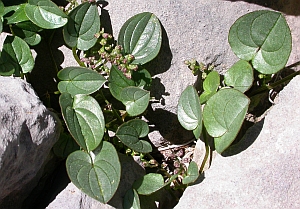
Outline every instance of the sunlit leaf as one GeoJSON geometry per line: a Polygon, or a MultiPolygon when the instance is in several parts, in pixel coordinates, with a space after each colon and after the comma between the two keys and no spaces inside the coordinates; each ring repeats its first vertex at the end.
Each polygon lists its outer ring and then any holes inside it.
{"type": "Polygon", "coordinates": [[[118,155],[113,145],[108,142],[103,141],[100,148],[97,153],[88,153],[81,151],[76,151],[69,155],[66,162],[66,166],[68,174],[73,184],[89,196],[103,203],[107,203],[111,199],[115,193],[118,187],[120,180],[121,172],[121,168],[119,160],[118,155]]]}
{"type": "Polygon", "coordinates": [[[226,149],[233,141],[238,133],[244,120],[250,102],[248,98],[242,93],[235,89],[228,88],[220,90],[208,100],[204,108],[203,113],[203,117],[204,125],[209,135],[215,138],[215,149],[220,153],[226,149]]]}
{"type": "Polygon", "coordinates": [[[200,103],[202,104],[206,102],[210,97],[216,93],[218,88],[219,88],[220,84],[220,76],[218,72],[217,71],[213,71],[208,74],[203,83],[203,88],[204,92],[200,94],[200,103]]]}
{"type": "Polygon", "coordinates": [[[157,173],[150,173],[142,177],[134,182],[133,187],[140,195],[149,195],[157,191],[163,187],[164,187],[164,180],[162,175],[157,173]]]}
{"type": "Polygon", "coordinates": [[[254,79],[253,75],[253,71],[252,67],[248,62],[243,60],[240,60],[234,64],[226,73],[224,76],[224,80],[227,86],[231,86],[240,91],[243,92],[247,91],[252,85],[254,79]]]}
{"type": "Polygon", "coordinates": [[[17,26],[18,25],[13,25],[11,28],[16,36],[20,37],[21,38],[28,44],[32,46],[34,46],[40,43],[41,39],[41,37],[38,33],[27,30],[22,29],[17,26]]]}
{"type": "Polygon", "coordinates": [[[277,72],[285,66],[289,58],[292,46],[292,40],[290,30],[284,17],[281,13],[268,10],[261,10],[259,11],[251,12],[239,18],[231,27],[229,34],[229,43],[234,53],[241,59],[252,62],[253,67],[260,72],[266,74],[272,74],[277,72]]]}
{"type": "Polygon", "coordinates": [[[57,76],[61,80],[58,85],[58,88],[60,92],[66,92],[72,95],[73,96],[76,94],[91,94],[100,89],[106,81],[106,80],[102,75],[95,71],[82,67],[67,67],[59,71],[57,76]]]}
{"type": "Polygon", "coordinates": [[[198,165],[195,163],[197,162],[191,161],[188,167],[187,174],[188,175],[184,177],[182,183],[184,184],[188,184],[192,183],[197,180],[199,176],[198,165]]]}
{"type": "Polygon", "coordinates": [[[132,87],[130,86],[123,89],[122,90],[120,94],[121,100],[122,103],[126,106],[126,110],[129,115],[132,116],[136,116],[144,112],[148,106],[148,105],[150,98],[150,92],[137,87],[132,87]]]}
{"type": "Polygon", "coordinates": [[[18,76],[20,75],[20,72],[25,73],[31,72],[34,66],[34,60],[29,47],[25,41],[24,41],[20,38],[16,36],[7,36],[4,42],[3,49],[1,55],[0,70],[0,74],[3,75],[8,75],[5,73],[10,72],[7,74],[14,74],[18,76]]]}
{"type": "Polygon", "coordinates": [[[84,95],[80,94],[72,96],[68,93],[62,93],[59,99],[59,102],[61,107],[64,120],[67,126],[69,131],[76,141],[84,150],[89,151],[93,150],[99,145],[102,140],[104,134],[105,124],[104,117],[101,108],[96,100],[92,97],[88,95],[84,95]]]}
{"type": "Polygon", "coordinates": [[[100,30],[100,19],[96,4],[92,4],[88,2],[84,2],[86,3],[81,4],[74,9],[69,13],[69,19],[68,23],[64,26],[63,31],[64,39],[69,47],[76,47],[81,50],[87,50],[94,46],[97,40],[96,35],[100,30]]]}
{"type": "Polygon", "coordinates": [[[152,151],[152,147],[150,143],[144,140],[140,140],[139,138],[142,138],[148,135],[149,131],[149,129],[148,125],[145,121],[138,119],[134,119],[120,125],[116,132],[116,136],[127,146],[132,149],[138,152],[147,153],[151,152],[152,151]]]}
{"type": "Polygon", "coordinates": [[[194,133],[196,138],[199,138],[202,130],[202,113],[200,101],[196,89],[192,86],[188,86],[182,93],[179,100],[178,107],[178,111],[177,113],[178,119],[180,123],[185,129],[190,130],[196,130],[194,133]]]}
{"type": "Polygon", "coordinates": [[[49,29],[53,29],[61,27],[65,25],[68,21],[67,15],[54,3],[52,1],[46,0],[29,0],[25,7],[25,11],[26,15],[33,23],[42,28],[49,29]]]}
{"type": "Polygon", "coordinates": [[[123,47],[125,54],[132,54],[135,58],[132,64],[144,64],[150,61],[155,58],[160,50],[162,38],[162,34],[161,27],[160,23],[157,17],[153,14],[148,12],[144,12],[136,15],[132,17],[128,20],[125,23],[122,27],[119,34],[118,40],[119,44],[123,47]]]}
{"type": "Polygon", "coordinates": [[[6,16],[7,24],[13,24],[29,20],[25,12],[25,8],[26,4],[21,4],[14,6],[6,7],[6,13],[14,11],[14,12],[11,16],[7,17],[6,16]]]}
{"type": "Polygon", "coordinates": [[[110,72],[109,81],[109,88],[111,93],[114,97],[120,101],[121,101],[121,95],[120,95],[123,88],[131,86],[135,86],[135,82],[134,81],[127,78],[126,77],[114,64],[111,68],[110,72]]]}

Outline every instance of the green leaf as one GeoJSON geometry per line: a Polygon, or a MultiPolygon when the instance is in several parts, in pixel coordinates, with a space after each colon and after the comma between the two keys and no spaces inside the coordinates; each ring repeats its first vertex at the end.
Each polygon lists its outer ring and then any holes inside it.
{"type": "Polygon", "coordinates": [[[49,29],[53,29],[61,27],[65,25],[68,21],[67,15],[60,9],[59,8],[56,4],[49,0],[29,0],[28,4],[26,4],[25,9],[26,16],[30,19],[33,23],[42,28],[49,29]]]}
{"type": "Polygon", "coordinates": [[[231,86],[238,90],[242,92],[242,93],[248,90],[252,85],[254,79],[253,75],[253,71],[252,67],[248,62],[243,60],[240,60],[237,62],[225,73],[224,78],[225,83],[227,86],[231,86]]]}
{"type": "Polygon", "coordinates": [[[150,173],[146,175],[137,180],[133,183],[133,188],[141,195],[149,195],[157,191],[163,187],[164,187],[164,180],[162,175],[157,173],[150,173]]]}
{"type": "Polygon", "coordinates": [[[152,81],[152,78],[150,74],[146,69],[141,69],[143,70],[133,71],[132,74],[132,79],[135,83],[136,86],[142,88],[146,90],[150,90],[152,81]]]}
{"type": "Polygon", "coordinates": [[[131,116],[136,116],[142,113],[147,109],[150,98],[150,92],[137,87],[132,87],[130,86],[123,89],[122,90],[120,94],[121,100],[121,101],[126,107],[126,109],[127,113],[131,116]]]}
{"type": "Polygon", "coordinates": [[[160,50],[162,38],[162,34],[161,27],[160,23],[157,17],[153,14],[148,12],[144,12],[136,15],[132,17],[128,20],[125,23],[122,27],[119,34],[118,40],[119,44],[123,47],[125,54],[132,54],[136,59],[131,63],[138,64],[142,65],[150,61],[155,58],[160,50]]]}
{"type": "Polygon", "coordinates": [[[66,164],[67,172],[73,184],[89,196],[103,203],[107,203],[111,199],[115,193],[118,187],[120,180],[121,172],[121,168],[119,160],[118,155],[113,145],[108,142],[103,141],[99,150],[98,155],[91,152],[89,154],[83,151],[76,151],[69,155],[67,159],[66,164]]]}
{"type": "Polygon", "coordinates": [[[67,44],[71,47],[76,47],[81,50],[87,50],[94,46],[97,41],[95,34],[100,31],[100,19],[96,4],[92,4],[88,2],[84,2],[86,3],[81,4],[71,11],[69,15],[69,19],[68,23],[64,26],[63,31],[64,39],[67,44]]]}
{"type": "Polygon", "coordinates": [[[15,25],[14,24],[11,28],[15,35],[21,38],[28,44],[32,46],[34,46],[40,43],[41,40],[41,36],[35,32],[30,31],[26,30],[20,28],[15,25]]]}
{"type": "Polygon", "coordinates": [[[109,88],[111,93],[117,100],[121,101],[121,95],[120,95],[123,88],[131,86],[135,86],[135,85],[134,81],[127,78],[126,77],[115,65],[112,65],[110,72],[109,79],[109,88]]]}
{"type": "Polygon", "coordinates": [[[20,38],[16,36],[7,36],[4,42],[3,49],[1,55],[0,70],[0,74],[3,75],[12,75],[13,73],[18,76],[20,75],[20,72],[25,73],[31,72],[34,66],[34,60],[29,47],[25,41],[24,41],[20,38]]]}
{"type": "Polygon", "coordinates": [[[202,113],[200,101],[196,89],[192,86],[188,86],[182,93],[179,99],[177,116],[180,123],[185,129],[190,130],[195,130],[194,133],[195,137],[198,138],[200,137],[202,129],[202,113]]]}
{"type": "Polygon", "coordinates": [[[0,33],[2,33],[3,29],[3,23],[1,15],[0,17],[0,33]]]}
{"type": "Polygon", "coordinates": [[[78,145],[71,136],[71,135],[65,133],[61,133],[60,136],[59,140],[54,144],[53,149],[54,154],[59,157],[64,159],[68,157],[68,155],[77,150],[79,150],[79,146],[78,145]]]}
{"type": "Polygon", "coordinates": [[[4,5],[2,1],[0,0],[0,33],[2,33],[3,27],[3,20],[4,12],[5,8],[4,10],[4,5]]]}
{"type": "Polygon", "coordinates": [[[14,13],[10,16],[6,18],[7,22],[7,24],[13,24],[22,22],[30,20],[29,19],[25,12],[25,6],[28,4],[21,4],[17,6],[13,6],[7,7],[7,8],[5,12],[14,11],[14,13]]]}
{"type": "Polygon", "coordinates": [[[188,184],[192,183],[197,180],[199,176],[198,165],[195,163],[197,162],[191,161],[188,167],[187,174],[188,175],[184,177],[182,183],[184,184],[188,184]]]}
{"type": "Polygon", "coordinates": [[[30,21],[23,21],[25,22],[16,23],[16,25],[17,27],[26,31],[35,32],[39,32],[43,30],[43,29],[39,27],[30,21]]]}
{"type": "Polygon", "coordinates": [[[73,96],[77,94],[91,94],[95,92],[101,88],[106,81],[106,80],[102,75],[95,71],[82,67],[67,67],[59,71],[57,76],[61,80],[58,85],[58,88],[60,92],[66,92],[72,95],[73,96]]]}
{"type": "Polygon", "coordinates": [[[239,18],[231,27],[229,33],[229,43],[234,53],[241,59],[248,61],[252,61],[252,64],[255,69],[264,74],[272,74],[277,72],[285,66],[289,58],[292,46],[292,40],[290,30],[283,15],[277,12],[266,10],[262,10],[249,13],[239,18]]]}
{"type": "Polygon", "coordinates": [[[95,149],[99,145],[102,140],[104,134],[105,126],[104,116],[100,107],[96,100],[92,97],[88,95],[84,95],[80,94],[76,95],[72,98],[71,94],[67,93],[62,93],[59,99],[59,101],[62,111],[63,117],[69,131],[76,141],[82,148],[88,152],[95,149]]]}
{"type": "Polygon", "coordinates": [[[218,88],[219,88],[220,84],[220,76],[217,71],[213,71],[208,74],[203,83],[203,88],[204,92],[200,95],[200,103],[202,104],[206,102],[210,97],[216,93],[218,88]]]}
{"type": "Polygon", "coordinates": [[[209,135],[215,138],[215,145],[216,151],[220,153],[224,151],[233,141],[238,133],[243,122],[250,102],[248,98],[244,94],[237,90],[229,88],[225,88],[220,90],[208,100],[204,108],[203,113],[203,117],[204,125],[209,135]]]}
{"type": "Polygon", "coordinates": [[[139,140],[139,138],[142,138],[148,135],[149,131],[149,129],[148,125],[145,121],[138,119],[134,119],[120,125],[116,132],[116,137],[118,137],[122,142],[123,143],[130,148],[138,152],[147,153],[151,152],[152,151],[152,147],[150,143],[144,140],[139,140]]]}
{"type": "Polygon", "coordinates": [[[4,14],[5,7],[4,6],[3,2],[0,0],[0,16],[3,16],[4,14]]]}
{"type": "Polygon", "coordinates": [[[141,209],[140,202],[138,194],[135,189],[129,189],[125,194],[123,204],[123,208],[126,209],[141,209]]]}

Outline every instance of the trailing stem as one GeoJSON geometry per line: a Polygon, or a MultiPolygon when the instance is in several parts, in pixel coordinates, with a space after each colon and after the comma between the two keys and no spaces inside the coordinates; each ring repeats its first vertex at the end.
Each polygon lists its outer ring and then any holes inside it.
{"type": "Polygon", "coordinates": [[[210,150],[209,144],[207,138],[207,132],[203,124],[203,137],[205,145],[205,155],[199,170],[199,174],[201,174],[203,172],[204,168],[209,156],[210,150]]]}
{"type": "Polygon", "coordinates": [[[72,47],[72,52],[74,57],[78,64],[82,67],[86,67],[84,63],[84,62],[81,61],[76,52],[76,47],[72,47]]]}
{"type": "MultiPolygon", "coordinates": [[[[294,77],[300,74],[300,71],[297,71],[293,73],[274,83],[267,85],[265,85],[257,89],[257,90],[250,94],[250,97],[263,92],[266,91],[271,90],[284,83],[291,80],[294,77]]],[[[291,69],[293,67],[300,65],[300,61],[298,62],[297,62],[291,65],[284,68],[285,69],[291,69]]]]}

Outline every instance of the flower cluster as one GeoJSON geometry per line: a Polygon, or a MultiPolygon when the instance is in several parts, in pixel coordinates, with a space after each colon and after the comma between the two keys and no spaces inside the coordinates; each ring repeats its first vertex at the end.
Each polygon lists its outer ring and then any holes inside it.
{"type": "Polygon", "coordinates": [[[95,35],[98,39],[97,44],[89,50],[85,52],[85,56],[81,60],[89,67],[96,70],[101,73],[109,74],[111,64],[117,66],[119,70],[123,72],[126,77],[131,78],[131,72],[138,70],[138,65],[132,63],[134,60],[134,56],[130,54],[124,55],[122,46],[117,45],[111,34],[105,33],[103,30],[95,35]]]}
{"type": "Polygon", "coordinates": [[[200,62],[200,64],[197,60],[193,59],[189,59],[191,60],[185,60],[184,62],[192,72],[194,76],[201,74],[203,80],[205,79],[208,73],[214,69],[214,65],[205,65],[204,63],[200,62]]]}

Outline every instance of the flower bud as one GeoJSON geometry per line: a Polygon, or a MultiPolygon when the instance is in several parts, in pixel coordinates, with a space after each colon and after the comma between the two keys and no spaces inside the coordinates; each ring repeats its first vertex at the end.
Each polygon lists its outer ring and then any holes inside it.
{"type": "Polygon", "coordinates": [[[100,32],[99,32],[94,35],[97,39],[100,37],[100,32]]]}
{"type": "Polygon", "coordinates": [[[129,64],[128,67],[129,70],[137,71],[138,69],[138,65],[133,64],[129,64]]]}
{"type": "Polygon", "coordinates": [[[101,41],[99,43],[103,46],[107,44],[107,40],[105,39],[101,39],[101,41]]]}
{"type": "Polygon", "coordinates": [[[175,162],[174,160],[174,164],[173,162],[174,167],[179,168],[180,166],[180,162],[176,160],[175,162]]]}

